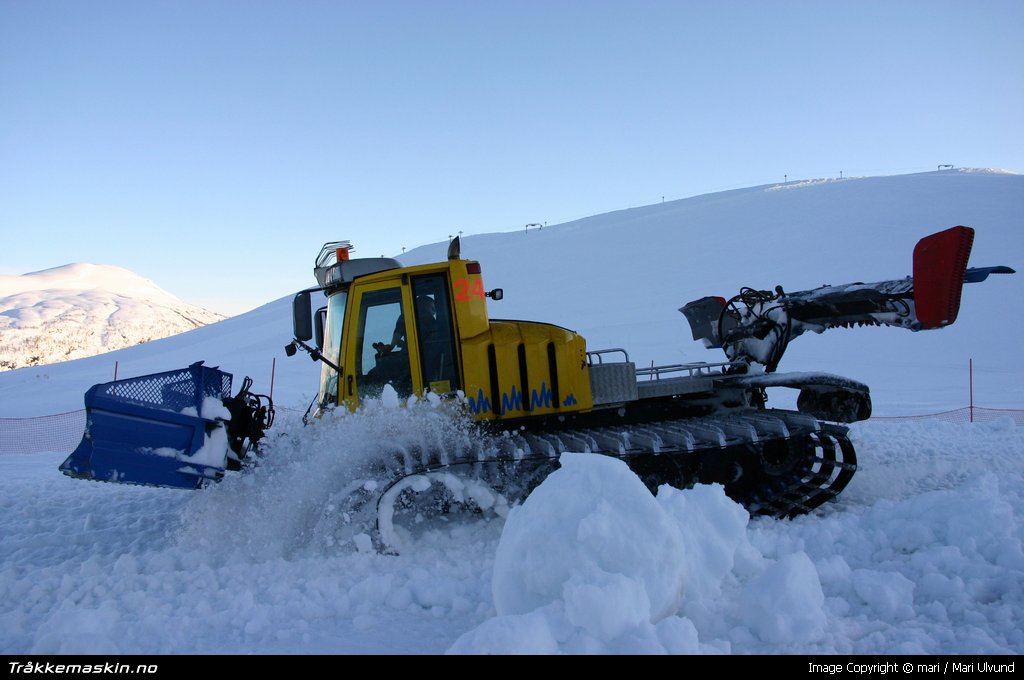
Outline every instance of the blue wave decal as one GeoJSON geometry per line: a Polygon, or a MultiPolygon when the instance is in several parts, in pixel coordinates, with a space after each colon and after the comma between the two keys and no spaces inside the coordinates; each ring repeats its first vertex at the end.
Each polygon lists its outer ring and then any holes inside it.
{"type": "Polygon", "coordinates": [[[486,412],[491,410],[492,406],[483,389],[480,387],[477,397],[467,396],[469,407],[473,414],[478,414],[481,412],[486,412]]]}
{"type": "Polygon", "coordinates": [[[525,395],[519,391],[515,385],[512,385],[511,392],[510,394],[502,393],[502,400],[501,415],[513,410],[518,411],[523,410],[523,399],[525,395]]]}
{"type": "MultiPolygon", "coordinates": [[[[510,412],[531,412],[538,408],[553,408],[553,391],[543,382],[538,390],[531,390],[529,397],[515,385],[512,385],[510,392],[501,394],[501,409],[500,414],[503,416],[510,412]]],[[[481,387],[476,396],[467,396],[468,405],[471,412],[475,414],[492,411],[492,404],[481,387]]],[[[577,404],[577,399],[570,393],[563,401],[562,405],[567,407],[577,404]]]]}
{"type": "Polygon", "coordinates": [[[539,394],[537,390],[532,390],[530,399],[529,410],[531,411],[537,408],[551,408],[553,396],[553,392],[547,387],[546,383],[542,382],[539,394]]]}

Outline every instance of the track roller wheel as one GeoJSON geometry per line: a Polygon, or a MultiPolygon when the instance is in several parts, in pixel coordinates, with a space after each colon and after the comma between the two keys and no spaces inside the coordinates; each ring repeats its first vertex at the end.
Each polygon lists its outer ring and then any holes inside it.
{"type": "Polygon", "coordinates": [[[419,538],[431,531],[445,529],[450,518],[457,514],[463,521],[467,515],[484,518],[508,516],[509,504],[504,496],[479,479],[461,476],[447,470],[433,470],[407,476],[396,481],[381,495],[377,505],[377,528],[380,541],[386,550],[396,552],[408,547],[419,538]]]}

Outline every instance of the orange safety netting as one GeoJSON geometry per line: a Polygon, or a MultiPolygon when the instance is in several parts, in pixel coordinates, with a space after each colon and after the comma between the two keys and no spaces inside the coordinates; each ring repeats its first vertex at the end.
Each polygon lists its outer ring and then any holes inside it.
{"type": "MultiPolygon", "coordinates": [[[[60,452],[71,453],[80,442],[85,429],[86,415],[85,409],[58,414],[24,418],[0,418],[0,454],[15,453],[60,452]]],[[[1018,426],[1024,425],[1024,409],[1008,409],[973,407],[964,407],[958,409],[930,414],[902,416],[879,416],[870,418],[870,422],[900,422],[924,420],[935,420],[954,423],[987,423],[1008,417],[1018,426]]]]}

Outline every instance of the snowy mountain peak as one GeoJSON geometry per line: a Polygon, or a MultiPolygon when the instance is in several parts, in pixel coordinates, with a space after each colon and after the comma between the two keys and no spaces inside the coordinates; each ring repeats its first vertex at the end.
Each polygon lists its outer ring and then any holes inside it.
{"type": "Polygon", "coordinates": [[[220,315],[184,302],[161,288],[154,282],[133,272],[116,266],[85,263],[75,263],[17,276],[0,276],[0,369],[12,369],[91,356],[184,332],[223,319],[220,315]]]}
{"type": "Polygon", "coordinates": [[[137,298],[151,298],[166,301],[170,300],[180,302],[176,297],[161,288],[153,281],[121,267],[88,263],[73,263],[17,276],[0,276],[0,296],[5,297],[23,292],[47,290],[65,290],[82,291],[101,290],[137,298]]]}

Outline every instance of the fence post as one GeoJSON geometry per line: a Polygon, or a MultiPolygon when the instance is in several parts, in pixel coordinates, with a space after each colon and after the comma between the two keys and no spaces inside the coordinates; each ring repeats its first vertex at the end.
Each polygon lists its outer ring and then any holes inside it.
{"type": "Polygon", "coordinates": [[[971,357],[969,360],[969,422],[973,423],[973,413],[974,409],[973,396],[973,360],[971,357]]]}
{"type": "Polygon", "coordinates": [[[272,357],[272,371],[270,385],[270,389],[269,396],[271,401],[273,400],[273,396],[274,384],[276,368],[276,357],[272,357]]]}

